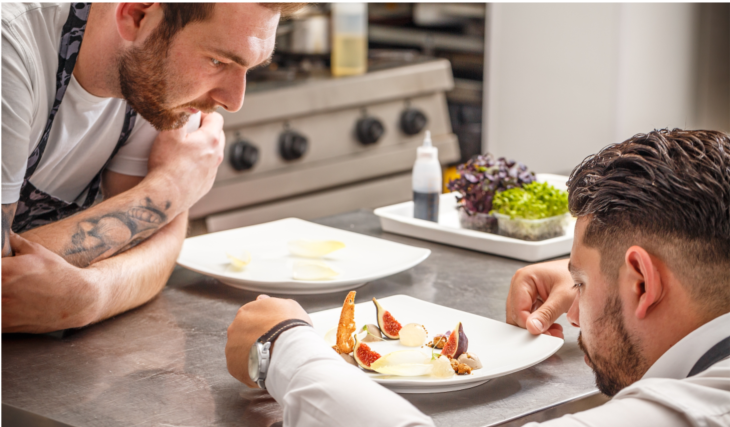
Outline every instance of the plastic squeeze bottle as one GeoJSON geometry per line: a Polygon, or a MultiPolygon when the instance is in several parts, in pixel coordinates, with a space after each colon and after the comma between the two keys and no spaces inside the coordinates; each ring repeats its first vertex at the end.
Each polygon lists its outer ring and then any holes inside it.
{"type": "Polygon", "coordinates": [[[430,131],[426,131],[423,145],[417,148],[417,157],[414,165],[412,177],[414,208],[414,218],[438,222],[439,200],[442,189],[442,173],[441,166],[438,160],[438,149],[432,145],[430,131]]]}

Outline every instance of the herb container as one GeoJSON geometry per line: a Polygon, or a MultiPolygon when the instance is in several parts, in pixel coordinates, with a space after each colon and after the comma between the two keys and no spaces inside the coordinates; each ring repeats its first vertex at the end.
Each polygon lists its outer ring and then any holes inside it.
{"type": "Polygon", "coordinates": [[[468,211],[465,208],[461,207],[458,209],[459,213],[459,220],[462,228],[495,234],[497,234],[498,226],[497,218],[492,214],[477,212],[472,213],[468,211]]]}
{"type": "Polygon", "coordinates": [[[498,235],[529,241],[539,241],[561,236],[565,235],[568,227],[571,222],[571,213],[566,213],[561,215],[540,219],[533,220],[516,217],[512,218],[508,215],[493,213],[497,220],[498,235]]]}

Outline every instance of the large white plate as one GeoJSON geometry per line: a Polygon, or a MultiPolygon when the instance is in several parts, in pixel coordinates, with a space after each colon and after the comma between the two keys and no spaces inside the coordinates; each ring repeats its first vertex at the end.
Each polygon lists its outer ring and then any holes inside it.
{"type": "MultiPolygon", "coordinates": [[[[381,226],[384,231],[469,249],[531,262],[541,261],[570,253],[572,246],[574,227],[570,226],[565,236],[533,242],[462,228],[459,222],[455,192],[440,195],[439,216],[438,223],[413,218],[413,201],[406,202],[376,209],[374,213],[380,217],[381,226]]],[[[559,175],[545,174],[537,174],[538,181],[546,181],[558,188],[565,189],[568,177],[559,175]]]]}
{"type": "MultiPolygon", "coordinates": [[[[429,334],[429,340],[435,335],[452,330],[460,320],[468,340],[468,351],[478,355],[485,367],[474,371],[471,375],[455,376],[450,379],[439,379],[426,376],[416,377],[400,377],[369,373],[373,380],[399,393],[428,393],[445,392],[466,389],[480,385],[493,378],[509,374],[532,366],[548,358],[560,348],[564,341],[558,338],[545,335],[533,336],[527,330],[480,316],[445,307],[403,295],[397,295],[377,300],[387,310],[403,325],[410,323],[419,323],[425,326],[429,334]]],[[[310,314],[315,329],[323,338],[327,331],[338,325],[341,307],[310,314]]],[[[367,324],[377,324],[375,306],[370,300],[356,304],[355,319],[358,330],[367,324]]],[[[415,348],[402,346],[397,341],[367,343],[374,350],[383,355],[393,351],[415,348]]],[[[427,347],[418,349],[431,355],[431,349],[427,347]]]]}
{"type": "Polygon", "coordinates": [[[360,286],[368,282],[406,270],[420,263],[430,255],[430,250],[401,244],[308,222],[297,218],[289,218],[267,223],[209,234],[186,239],[177,262],[181,266],[200,273],[211,276],[231,286],[259,292],[298,294],[314,294],[335,292],[360,286]],[[308,259],[295,257],[288,252],[288,241],[301,240],[336,240],[342,242],[347,246],[318,260],[340,273],[335,279],[319,281],[292,280],[292,268],[295,261],[308,259]],[[245,250],[251,254],[252,261],[244,271],[238,272],[231,269],[226,253],[234,255],[241,253],[245,250]]]}

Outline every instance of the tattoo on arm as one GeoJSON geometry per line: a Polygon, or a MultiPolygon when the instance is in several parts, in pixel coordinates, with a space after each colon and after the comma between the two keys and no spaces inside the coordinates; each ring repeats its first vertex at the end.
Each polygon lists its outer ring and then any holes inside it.
{"type": "Polygon", "coordinates": [[[170,206],[170,201],[165,202],[164,207],[158,206],[147,196],[142,204],[133,207],[125,211],[110,212],[100,216],[82,219],[77,225],[77,231],[72,235],[70,244],[64,255],[68,261],[77,266],[85,267],[98,260],[107,258],[117,253],[130,248],[140,243],[167,223],[167,216],[165,212],[170,206]]]}
{"type": "Polygon", "coordinates": [[[17,204],[13,203],[14,204],[2,204],[2,257],[13,256],[13,251],[10,245],[9,238],[11,227],[12,222],[15,215],[17,204]]]}

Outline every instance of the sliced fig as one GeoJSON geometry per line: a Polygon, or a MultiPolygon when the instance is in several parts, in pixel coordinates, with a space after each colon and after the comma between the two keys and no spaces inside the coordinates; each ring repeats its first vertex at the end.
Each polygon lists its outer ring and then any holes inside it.
{"type": "Polygon", "coordinates": [[[393,317],[391,313],[383,309],[383,308],[375,298],[372,299],[376,307],[377,321],[380,330],[385,337],[395,340],[399,339],[399,333],[403,326],[393,317]]]}
{"type": "Polygon", "coordinates": [[[362,342],[378,342],[383,340],[380,329],[377,325],[372,324],[368,324],[362,329],[368,332],[362,340],[362,342]]]}
{"type": "Polygon", "coordinates": [[[460,321],[451,333],[440,354],[447,357],[450,359],[455,359],[467,351],[468,347],[468,340],[464,332],[461,322],[460,321]]]}
{"type": "Polygon", "coordinates": [[[354,358],[358,365],[367,370],[371,370],[371,364],[382,357],[380,354],[372,350],[368,345],[361,341],[357,335],[355,337],[355,344],[354,348],[353,353],[354,358]]]}

